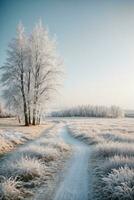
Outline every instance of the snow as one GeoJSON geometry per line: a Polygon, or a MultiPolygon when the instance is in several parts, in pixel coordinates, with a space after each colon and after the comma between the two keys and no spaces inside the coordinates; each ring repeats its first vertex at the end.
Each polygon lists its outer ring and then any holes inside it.
{"type": "Polygon", "coordinates": [[[11,131],[5,130],[0,130],[0,154],[6,153],[7,152],[13,149],[17,144],[21,144],[25,142],[27,140],[31,138],[29,137],[27,133],[27,135],[23,133],[14,131],[12,129],[11,131]]]}
{"type": "Polygon", "coordinates": [[[68,169],[64,176],[64,178],[62,182],[60,184],[58,189],[57,190],[54,200],[83,200],[81,199],[87,200],[89,199],[88,195],[90,192],[90,199],[92,199],[91,191],[91,187],[89,187],[89,181],[91,177],[89,175],[89,165],[88,167],[89,158],[91,151],[91,149],[85,144],[72,137],[71,136],[68,132],[66,128],[63,128],[61,134],[61,136],[65,142],[72,145],[73,146],[73,150],[74,152],[72,157],[68,164],[68,169]]]}
{"type": "MultiPolygon", "coordinates": [[[[37,196],[39,194],[38,187],[41,183],[45,182],[44,188],[45,192],[49,187],[50,184],[52,188],[54,178],[54,174],[56,174],[62,167],[65,157],[68,156],[69,146],[70,145],[65,144],[61,138],[59,138],[60,124],[55,124],[54,126],[49,129],[44,131],[41,136],[25,144],[20,146],[15,150],[4,156],[4,159],[1,159],[0,175],[4,177],[4,181],[5,180],[9,181],[10,177],[16,178],[17,176],[18,180],[21,176],[22,185],[26,183],[30,184],[35,183],[35,187],[33,191],[33,188],[29,189],[31,192],[36,192],[36,188],[38,193],[37,196]],[[31,178],[32,176],[32,180],[31,182],[31,178]],[[37,189],[36,187],[37,184],[37,189]]],[[[6,139],[9,135],[7,134],[12,132],[7,132],[5,130],[6,139]]],[[[13,135],[14,137],[15,135],[13,131],[11,135],[12,135],[10,139],[11,139],[13,135]]],[[[0,185],[0,196],[1,194],[1,189],[2,185],[0,185]]],[[[28,196],[28,200],[32,198],[33,199],[34,198],[28,196]]],[[[20,137],[21,139],[21,135],[20,133],[20,137]]],[[[6,197],[6,193],[4,197],[6,197]]],[[[38,196],[37,199],[39,200],[38,196]]],[[[22,136],[23,138],[23,133],[22,136]]],[[[7,186],[7,181],[6,184],[7,186]]]]}
{"type": "Polygon", "coordinates": [[[2,131],[0,132],[0,136],[3,137],[3,138],[8,140],[11,141],[18,139],[20,139],[20,140],[24,138],[25,136],[23,133],[19,132],[14,132],[13,130],[11,131],[2,131]]]}
{"type": "Polygon", "coordinates": [[[91,163],[93,178],[93,186],[94,190],[93,195],[94,193],[93,199],[102,200],[110,200],[117,199],[128,200],[133,199],[134,179],[133,180],[134,172],[134,119],[124,118],[122,119],[87,119],[73,120],[68,123],[69,127],[69,130],[73,136],[80,139],[89,145],[93,144],[94,148],[91,155],[92,162],[91,163]]]}

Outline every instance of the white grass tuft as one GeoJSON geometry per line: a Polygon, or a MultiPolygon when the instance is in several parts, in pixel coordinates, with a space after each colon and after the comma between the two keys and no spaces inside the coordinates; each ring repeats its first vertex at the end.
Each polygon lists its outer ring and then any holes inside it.
{"type": "Polygon", "coordinates": [[[102,184],[104,184],[103,188],[103,193],[104,195],[103,200],[133,200],[134,198],[134,169],[131,169],[127,167],[120,167],[122,168],[118,169],[119,170],[113,169],[111,173],[106,177],[102,178],[102,184]]]}
{"type": "Polygon", "coordinates": [[[47,162],[50,161],[56,160],[59,155],[57,150],[53,148],[48,146],[45,147],[41,146],[33,145],[31,146],[26,150],[23,151],[23,154],[31,158],[35,158],[42,159],[42,160],[47,162]]]}
{"type": "Polygon", "coordinates": [[[42,163],[38,160],[34,158],[25,157],[21,157],[21,159],[13,161],[14,162],[10,163],[9,167],[6,168],[8,168],[8,172],[11,176],[15,177],[17,176],[19,180],[28,181],[34,179],[38,177],[42,177],[44,173],[45,168],[42,163]]]}
{"type": "Polygon", "coordinates": [[[21,182],[17,181],[16,180],[16,179],[10,177],[9,179],[5,179],[4,177],[3,181],[0,184],[0,199],[5,200],[19,200],[23,199],[23,197],[27,194],[27,190],[26,189],[22,189],[21,184],[21,182]]]}

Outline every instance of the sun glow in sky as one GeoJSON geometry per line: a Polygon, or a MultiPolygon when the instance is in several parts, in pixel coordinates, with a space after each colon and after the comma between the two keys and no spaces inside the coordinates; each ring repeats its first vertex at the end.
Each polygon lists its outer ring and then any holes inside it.
{"type": "Polygon", "coordinates": [[[7,45],[11,39],[15,34],[16,27],[19,21],[21,20],[26,28],[26,32],[31,30],[40,17],[44,23],[49,29],[51,35],[56,34],[58,42],[58,48],[61,55],[64,60],[66,73],[64,85],[56,102],[55,105],[67,106],[81,104],[99,104],[108,105],[115,104],[125,108],[134,109],[134,0],[77,0],[9,0],[0,0],[0,66],[5,62],[7,45]]]}

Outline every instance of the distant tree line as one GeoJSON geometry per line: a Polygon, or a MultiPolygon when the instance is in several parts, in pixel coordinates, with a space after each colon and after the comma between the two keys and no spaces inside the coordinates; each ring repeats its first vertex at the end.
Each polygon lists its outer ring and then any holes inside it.
{"type": "Polygon", "coordinates": [[[125,117],[132,118],[134,118],[134,110],[125,110],[125,117]]]}
{"type": "Polygon", "coordinates": [[[51,115],[53,117],[100,117],[105,118],[103,117],[112,118],[124,117],[124,113],[122,109],[120,107],[116,106],[107,107],[105,106],[95,106],[87,105],[85,106],[80,106],[72,107],[72,108],[59,111],[52,112],[51,115]]]}
{"type": "Polygon", "coordinates": [[[56,46],[56,41],[49,36],[47,29],[43,27],[43,26],[40,20],[35,26],[31,34],[28,37],[25,33],[23,25],[20,23],[17,28],[17,33],[15,38],[10,42],[7,53],[7,57],[5,65],[1,67],[1,71],[2,75],[1,82],[3,85],[4,90],[3,92],[3,96],[6,103],[6,107],[21,119],[24,119],[25,125],[27,126],[31,124],[35,125],[40,123],[41,116],[45,108],[48,101],[52,98],[52,94],[56,91],[59,84],[59,79],[62,73],[62,61],[57,53],[56,46]]]}

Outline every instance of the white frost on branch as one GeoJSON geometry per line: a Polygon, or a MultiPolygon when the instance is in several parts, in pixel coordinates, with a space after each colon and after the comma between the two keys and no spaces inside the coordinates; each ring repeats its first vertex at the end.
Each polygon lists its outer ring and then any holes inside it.
{"type": "Polygon", "coordinates": [[[29,125],[31,123],[36,124],[40,122],[41,115],[48,101],[50,101],[53,95],[56,91],[60,83],[60,78],[62,74],[62,68],[63,64],[60,57],[57,53],[57,48],[56,41],[50,38],[47,29],[43,27],[43,26],[40,20],[28,38],[25,34],[24,28],[21,23],[18,25],[16,37],[10,42],[7,54],[7,62],[2,68],[4,72],[1,81],[4,86],[4,91],[3,95],[5,99],[7,104],[13,112],[20,116],[21,115],[23,116],[25,121],[25,125],[29,125]]]}

